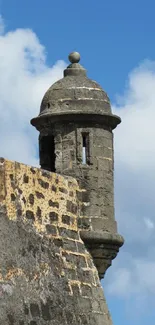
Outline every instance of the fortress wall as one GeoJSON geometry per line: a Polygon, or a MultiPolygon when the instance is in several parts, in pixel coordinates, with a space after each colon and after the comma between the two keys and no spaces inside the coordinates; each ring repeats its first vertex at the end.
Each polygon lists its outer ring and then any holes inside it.
{"type": "Polygon", "coordinates": [[[9,161],[2,158],[0,160],[0,324],[7,325],[46,325],[50,324],[55,325],[75,325],[79,324],[84,325],[92,325],[96,324],[101,325],[112,325],[111,321],[104,297],[103,290],[100,284],[98,274],[91,257],[80,238],[77,224],[77,220],[79,209],[79,204],[78,199],[80,190],[75,179],[68,177],[64,177],[60,175],[14,162],[9,161]]]}

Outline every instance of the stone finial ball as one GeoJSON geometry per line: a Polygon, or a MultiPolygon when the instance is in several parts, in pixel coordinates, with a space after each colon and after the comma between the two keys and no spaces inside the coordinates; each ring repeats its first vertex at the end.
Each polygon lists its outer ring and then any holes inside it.
{"type": "Polygon", "coordinates": [[[68,57],[70,62],[73,63],[78,63],[80,60],[80,54],[77,52],[73,52],[71,53],[70,53],[68,57]]]}

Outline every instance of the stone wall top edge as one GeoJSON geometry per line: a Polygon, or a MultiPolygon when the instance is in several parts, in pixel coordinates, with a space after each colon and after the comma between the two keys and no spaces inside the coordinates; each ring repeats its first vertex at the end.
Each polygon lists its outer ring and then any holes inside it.
{"type": "Polygon", "coordinates": [[[66,175],[60,175],[62,174],[52,172],[42,169],[39,167],[27,164],[25,164],[21,162],[10,160],[3,157],[0,157],[0,166],[4,165],[5,166],[4,168],[6,169],[8,165],[17,165],[22,168],[29,169],[29,170],[33,169],[33,170],[38,172],[38,177],[39,175],[39,173],[42,177],[44,173],[44,175],[48,175],[52,177],[52,175],[53,175],[58,178],[63,180],[63,179],[74,184],[78,186],[77,180],[74,177],[66,175]]]}

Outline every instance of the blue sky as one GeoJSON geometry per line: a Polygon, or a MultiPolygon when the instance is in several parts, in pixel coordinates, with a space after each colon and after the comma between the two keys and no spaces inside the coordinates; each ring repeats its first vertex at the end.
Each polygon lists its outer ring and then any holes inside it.
{"type": "Polygon", "coordinates": [[[155,314],[154,310],[155,298],[155,208],[154,200],[155,184],[154,168],[155,164],[154,126],[155,112],[155,44],[154,40],[155,28],[155,4],[153,0],[108,1],[100,0],[93,1],[83,0],[76,2],[57,0],[58,1],[20,0],[0,0],[0,11],[1,15],[0,26],[0,112],[1,116],[0,125],[0,156],[30,164],[37,164],[36,157],[37,132],[29,124],[29,120],[38,114],[40,102],[45,90],[55,81],[62,76],[62,71],[66,65],[69,52],[76,50],[81,53],[81,63],[88,71],[88,76],[101,84],[111,98],[113,111],[122,117],[122,124],[115,133],[115,192],[116,214],[119,232],[125,236],[126,243],[111,267],[108,271],[103,284],[104,286],[109,308],[115,325],[147,325],[154,325],[155,314]],[[25,56],[28,51],[29,57],[25,56]]]}
{"type": "Polygon", "coordinates": [[[1,11],[6,21],[6,29],[25,28],[32,28],[46,48],[48,55],[47,59],[49,64],[53,64],[58,59],[66,59],[69,51],[78,50],[82,56],[82,63],[87,67],[90,77],[96,78],[102,84],[113,100],[116,93],[122,91],[128,72],[145,58],[154,59],[154,41],[153,36],[155,28],[154,13],[155,5],[153,0],[132,0],[128,1],[120,0],[114,1],[95,0],[97,1],[79,0],[77,2],[66,0],[67,1],[60,0],[54,1],[46,0],[42,1],[34,0],[20,1],[22,0],[1,0],[1,11]]]}

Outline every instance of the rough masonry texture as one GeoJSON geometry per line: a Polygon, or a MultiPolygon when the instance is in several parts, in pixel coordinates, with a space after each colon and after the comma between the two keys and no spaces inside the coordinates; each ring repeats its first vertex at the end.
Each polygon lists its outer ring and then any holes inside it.
{"type": "Polygon", "coordinates": [[[121,247],[124,239],[117,233],[117,226],[114,216],[114,193],[113,172],[114,168],[113,155],[113,130],[120,122],[120,118],[112,114],[108,96],[96,82],[87,78],[85,69],[78,63],[80,59],[79,53],[75,52],[70,54],[69,58],[71,63],[64,72],[64,78],[55,83],[46,93],[42,101],[39,116],[30,121],[39,130],[39,149],[41,169],[31,167],[1,158],[0,163],[0,286],[0,324],[9,325],[95,325],[112,325],[100,281],[121,247]]]}
{"type": "Polygon", "coordinates": [[[0,199],[1,203],[0,210],[0,247],[1,251],[0,260],[0,324],[19,325],[35,325],[52,324],[56,325],[73,324],[111,324],[111,320],[109,315],[97,272],[90,254],[85,247],[80,237],[77,224],[77,213],[79,206],[78,198],[81,192],[76,181],[71,178],[62,176],[35,168],[29,167],[18,163],[5,160],[0,158],[0,199]]]}

